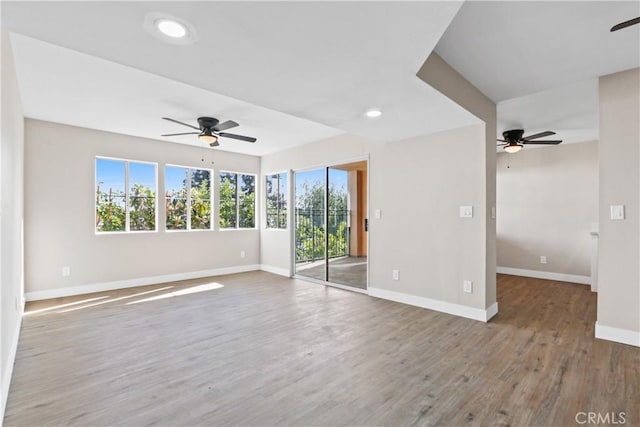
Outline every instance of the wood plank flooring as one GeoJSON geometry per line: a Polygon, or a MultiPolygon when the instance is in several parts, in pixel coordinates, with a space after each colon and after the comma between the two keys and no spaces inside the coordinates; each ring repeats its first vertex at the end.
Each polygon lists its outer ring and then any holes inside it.
{"type": "Polygon", "coordinates": [[[498,282],[499,314],[487,324],[262,272],[254,272],[31,303],[27,305],[4,422],[5,426],[71,425],[86,426],[121,425],[382,425],[397,426],[428,425],[553,426],[576,425],[576,412],[626,413],[626,425],[640,425],[640,349],[593,338],[597,299],[587,286],[501,275],[498,282]],[[202,286],[212,281],[223,286],[218,288],[202,286]]]}

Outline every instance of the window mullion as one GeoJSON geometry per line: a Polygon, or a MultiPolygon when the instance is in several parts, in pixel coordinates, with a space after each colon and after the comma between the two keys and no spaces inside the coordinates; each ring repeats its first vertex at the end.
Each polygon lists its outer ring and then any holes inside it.
{"type": "Polygon", "coordinates": [[[235,188],[235,194],[236,216],[236,226],[235,228],[239,229],[240,227],[240,213],[239,192],[239,188],[240,174],[235,174],[235,179],[236,183],[235,188]]]}
{"type": "Polygon", "coordinates": [[[187,193],[187,202],[186,206],[187,210],[187,231],[191,231],[191,169],[187,167],[186,171],[186,175],[187,193]]]}
{"type": "Polygon", "coordinates": [[[125,232],[130,232],[130,203],[129,180],[129,161],[125,161],[125,232]]]}

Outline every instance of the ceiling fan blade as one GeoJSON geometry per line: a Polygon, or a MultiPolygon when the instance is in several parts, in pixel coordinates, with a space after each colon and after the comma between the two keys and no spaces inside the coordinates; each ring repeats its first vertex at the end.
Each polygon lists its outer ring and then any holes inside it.
{"type": "Polygon", "coordinates": [[[165,117],[162,118],[162,119],[186,126],[197,130],[200,130],[200,128],[183,122],[181,122],[177,120],[165,117]]]}
{"type": "Polygon", "coordinates": [[[524,144],[532,145],[536,144],[543,145],[556,145],[561,143],[563,141],[561,140],[545,140],[543,141],[522,141],[519,143],[524,144]]]}
{"type": "Polygon", "coordinates": [[[185,133],[178,133],[168,134],[160,135],[164,137],[172,136],[187,135],[200,134],[200,132],[189,132],[185,133]]]}
{"type": "Polygon", "coordinates": [[[222,132],[218,133],[218,136],[235,139],[253,143],[256,142],[256,138],[233,134],[222,132]]]}
{"type": "Polygon", "coordinates": [[[640,17],[638,17],[618,24],[612,27],[610,30],[612,32],[640,23],[640,17]]]}
{"type": "Polygon", "coordinates": [[[231,128],[239,126],[239,124],[231,120],[229,120],[224,122],[213,127],[213,130],[217,132],[223,131],[231,128]]]}
{"type": "Polygon", "coordinates": [[[508,142],[505,140],[501,139],[497,139],[497,141],[502,142],[508,142]]]}
{"type": "Polygon", "coordinates": [[[555,132],[551,131],[545,131],[539,133],[527,136],[522,138],[523,141],[527,141],[547,136],[555,135],[555,132]]]}

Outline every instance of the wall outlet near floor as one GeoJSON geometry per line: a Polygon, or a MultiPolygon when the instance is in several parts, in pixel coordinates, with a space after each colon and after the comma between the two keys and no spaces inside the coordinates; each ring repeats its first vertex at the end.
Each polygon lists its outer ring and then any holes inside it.
{"type": "Polygon", "coordinates": [[[543,264],[547,264],[547,257],[545,256],[540,256],[540,263],[543,264]]]}
{"type": "Polygon", "coordinates": [[[63,277],[69,277],[71,275],[70,268],[69,266],[65,266],[63,267],[61,272],[63,277]]]}
{"type": "Polygon", "coordinates": [[[463,289],[465,293],[472,293],[473,291],[473,282],[469,280],[464,280],[463,283],[463,289]]]}
{"type": "Polygon", "coordinates": [[[392,270],[392,276],[393,280],[399,280],[399,270],[392,270]]]}
{"type": "Polygon", "coordinates": [[[245,258],[245,251],[240,251],[240,258],[245,258]]]}

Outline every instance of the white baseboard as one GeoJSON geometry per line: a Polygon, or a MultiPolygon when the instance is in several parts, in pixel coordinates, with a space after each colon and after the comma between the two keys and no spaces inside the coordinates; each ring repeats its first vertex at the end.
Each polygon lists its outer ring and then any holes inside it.
{"type": "Polygon", "coordinates": [[[287,269],[261,264],[259,269],[263,271],[283,276],[287,277],[291,277],[290,271],[287,269]]]}
{"type": "Polygon", "coordinates": [[[536,278],[558,281],[560,281],[590,285],[591,283],[591,277],[586,276],[558,273],[533,270],[522,269],[507,267],[498,267],[495,268],[497,273],[536,278]]]}
{"type": "Polygon", "coordinates": [[[498,303],[496,302],[490,306],[486,310],[486,318],[485,322],[489,320],[495,316],[498,312],[498,303]]]}
{"type": "Polygon", "coordinates": [[[595,337],[597,338],[616,342],[633,346],[640,347],[640,331],[636,331],[601,325],[596,320],[595,329],[595,337]]]}
{"type": "Polygon", "coordinates": [[[261,265],[253,264],[251,265],[238,266],[190,272],[123,280],[90,284],[86,285],[39,291],[26,292],[25,297],[26,301],[32,301],[99,292],[156,284],[214,276],[246,272],[259,270],[261,265]]]}
{"type": "Polygon", "coordinates": [[[4,417],[13,369],[16,357],[22,321],[22,317],[24,310],[24,303],[17,314],[18,318],[17,320],[13,338],[10,344],[7,360],[3,376],[1,380],[2,393],[0,403],[0,425],[1,427],[4,417]]]}
{"type": "Polygon", "coordinates": [[[411,295],[383,289],[370,287],[368,290],[369,295],[375,297],[415,306],[475,320],[486,322],[498,312],[498,306],[497,302],[492,305],[486,310],[466,306],[428,298],[411,295]]]}

